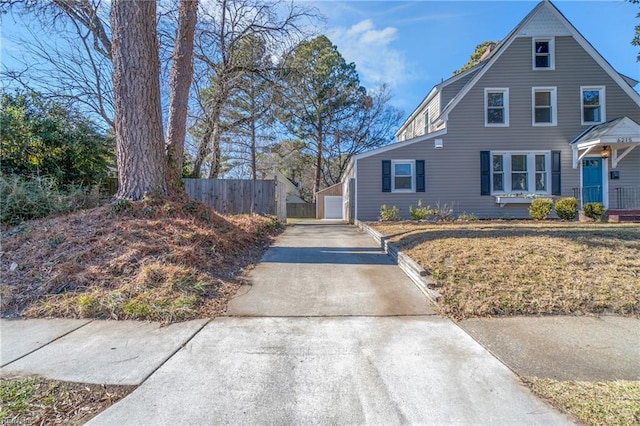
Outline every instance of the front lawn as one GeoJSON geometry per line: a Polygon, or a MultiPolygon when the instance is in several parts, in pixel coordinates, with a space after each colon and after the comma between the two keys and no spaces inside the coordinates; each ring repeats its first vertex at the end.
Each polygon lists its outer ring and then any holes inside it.
{"type": "Polygon", "coordinates": [[[640,425],[640,381],[587,382],[583,381],[557,381],[550,379],[543,379],[531,378],[525,380],[535,393],[541,397],[550,401],[553,405],[574,416],[586,425],[640,425]]]}
{"type": "Polygon", "coordinates": [[[475,222],[438,224],[407,222],[370,224],[426,270],[442,297],[439,302],[442,313],[456,319],[478,316],[542,314],[596,314],[608,312],[623,315],[640,315],[640,224],[603,224],[566,222],[498,221],[475,222]]]}

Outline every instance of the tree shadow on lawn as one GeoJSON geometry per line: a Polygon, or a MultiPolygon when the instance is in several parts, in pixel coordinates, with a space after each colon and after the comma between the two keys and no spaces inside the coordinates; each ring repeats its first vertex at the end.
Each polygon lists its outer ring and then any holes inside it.
{"type": "Polygon", "coordinates": [[[591,249],[605,248],[612,249],[619,249],[621,244],[630,249],[640,250],[640,227],[630,227],[612,228],[605,225],[598,229],[582,227],[578,228],[561,228],[549,226],[523,227],[484,227],[480,226],[476,229],[439,229],[437,224],[431,229],[415,231],[410,230],[385,236],[385,240],[394,244],[404,251],[412,249],[424,242],[453,239],[517,238],[538,237],[544,237],[578,243],[586,246],[591,249]]]}

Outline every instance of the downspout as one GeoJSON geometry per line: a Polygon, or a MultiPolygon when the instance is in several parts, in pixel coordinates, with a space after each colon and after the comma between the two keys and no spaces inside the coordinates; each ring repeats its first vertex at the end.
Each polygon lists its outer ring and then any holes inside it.
{"type": "Polygon", "coordinates": [[[355,159],[354,164],[354,174],[355,178],[354,193],[354,222],[355,224],[358,219],[358,159],[355,159]]]}

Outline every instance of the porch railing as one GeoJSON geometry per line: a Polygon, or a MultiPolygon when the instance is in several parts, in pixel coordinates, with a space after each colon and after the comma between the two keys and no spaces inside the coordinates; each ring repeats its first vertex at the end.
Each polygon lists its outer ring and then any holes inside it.
{"type": "MultiPolygon", "coordinates": [[[[640,209],[640,186],[628,186],[624,187],[613,187],[609,189],[609,209],[640,209]]],[[[602,190],[601,186],[590,186],[592,187],[573,188],[574,197],[578,199],[580,205],[581,205],[591,202],[603,201],[602,196],[602,190]]]]}
{"type": "Polygon", "coordinates": [[[588,186],[590,187],[577,188],[573,188],[574,196],[578,201],[580,205],[592,202],[603,202],[602,193],[602,186],[588,186]]]}
{"type": "Polygon", "coordinates": [[[621,187],[611,188],[612,197],[610,197],[610,209],[640,209],[640,186],[634,187],[630,186],[628,187],[621,187]]]}

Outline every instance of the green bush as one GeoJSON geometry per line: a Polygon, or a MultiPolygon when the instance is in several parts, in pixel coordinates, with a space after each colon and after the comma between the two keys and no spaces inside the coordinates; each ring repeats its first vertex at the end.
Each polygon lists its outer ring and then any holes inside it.
{"type": "Polygon", "coordinates": [[[548,198],[535,198],[532,202],[529,208],[529,215],[531,219],[538,220],[543,220],[547,218],[551,211],[553,207],[553,200],[548,198]]]}
{"type": "Polygon", "coordinates": [[[8,176],[0,175],[0,222],[5,224],[14,225],[26,220],[39,218],[54,214],[67,213],[78,209],[95,207],[99,204],[100,198],[98,188],[90,189],[75,185],[71,185],[61,189],[56,183],[54,179],[45,177],[26,178],[18,176],[8,176]]]}
{"type": "Polygon", "coordinates": [[[435,210],[429,206],[423,207],[422,200],[418,200],[417,206],[414,210],[413,205],[409,207],[410,216],[411,220],[424,220],[431,216],[435,214],[435,210]]]}
{"type": "Polygon", "coordinates": [[[594,202],[590,203],[583,204],[584,215],[597,221],[601,221],[603,217],[605,212],[604,205],[599,202],[594,202]]]}
{"type": "Polygon", "coordinates": [[[400,221],[400,210],[396,205],[389,207],[384,203],[380,208],[380,215],[379,220],[384,222],[385,221],[400,221]]]}
{"type": "Polygon", "coordinates": [[[463,222],[471,222],[476,221],[478,220],[478,216],[476,214],[472,213],[462,212],[463,213],[459,214],[457,220],[463,222]]]}
{"type": "Polygon", "coordinates": [[[558,200],[555,204],[555,211],[558,217],[563,220],[572,220],[576,218],[577,212],[577,199],[573,197],[566,197],[558,200]]]}
{"type": "Polygon", "coordinates": [[[97,184],[108,176],[110,167],[114,164],[114,139],[75,108],[54,101],[37,93],[26,93],[16,92],[0,94],[0,151],[2,155],[0,170],[4,175],[20,175],[25,177],[50,176],[60,185],[78,184],[84,186],[97,184]]]}

